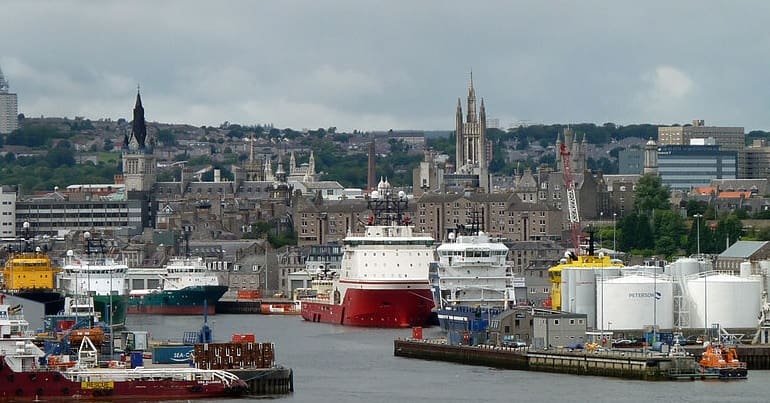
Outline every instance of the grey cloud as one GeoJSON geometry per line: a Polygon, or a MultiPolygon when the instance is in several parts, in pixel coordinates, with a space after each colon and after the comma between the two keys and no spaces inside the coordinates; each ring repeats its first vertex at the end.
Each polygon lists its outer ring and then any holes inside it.
{"type": "Polygon", "coordinates": [[[707,7],[695,0],[674,2],[590,1],[328,1],[255,2],[153,1],[61,1],[33,2],[10,0],[1,7],[6,18],[0,28],[0,66],[20,99],[20,111],[29,115],[107,117],[129,117],[136,84],[141,84],[149,120],[216,125],[226,120],[246,124],[271,122],[280,127],[307,128],[334,126],[347,129],[452,128],[456,98],[465,96],[469,70],[473,70],[478,96],[484,97],[489,115],[509,124],[521,120],[546,123],[560,122],[675,123],[702,117],[709,123],[767,129],[770,52],[770,34],[764,27],[770,6],[765,1],[711,2],[707,7]]]}

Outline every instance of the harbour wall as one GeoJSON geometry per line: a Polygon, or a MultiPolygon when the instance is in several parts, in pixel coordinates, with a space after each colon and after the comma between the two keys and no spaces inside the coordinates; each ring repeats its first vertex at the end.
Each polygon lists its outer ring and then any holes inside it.
{"type": "Polygon", "coordinates": [[[283,298],[240,299],[221,298],[216,305],[216,313],[221,314],[262,314],[261,306],[271,304],[284,304],[291,303],[291,300],[283,298]]]}
{"type": "Polygon", "coordinates": [[[488,346],[454,346],[428,340],[394,340],[394,356],[445,361],[464,364],[489,366],[499,368],[585,375],[605,376],[643,380],[670,380],[674,374],[698,376],[694,369],[695,361],[693,357],[655,357],[650,354],[627,352],[590,352],[582,350],[571,351],[566,349],[555,351],[488,346]]]}
{"type": "Polygon", "coordinates": [[[228,369],[227,371],[236,375],[241,379],[246,382],[249,388],[249,395],[252,396],[266,397],[272,395],[282,395],[294,393],[293,374],[292,368],[275,367],[273,368],[264,368],[228,369]]]}

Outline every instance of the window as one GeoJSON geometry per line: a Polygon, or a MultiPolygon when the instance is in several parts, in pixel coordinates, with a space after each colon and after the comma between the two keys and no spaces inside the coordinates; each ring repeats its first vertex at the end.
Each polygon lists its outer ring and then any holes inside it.
{"type": "Polygon", "coordinates": [[[558,326],[560,321],[558,320],[560,319],[554,319],[554,323],[552,323],[556,326],[558,326]]]}

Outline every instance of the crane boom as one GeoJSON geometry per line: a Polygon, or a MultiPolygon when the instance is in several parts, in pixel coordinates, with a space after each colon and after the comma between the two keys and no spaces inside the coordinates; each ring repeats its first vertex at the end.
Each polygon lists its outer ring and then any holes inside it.
{"type": "Polygon", "coordinates": [[[574,184],[572,176],[570,161],[570,153],[567,149],[566,142],[560,145],[560,154],[563,164],[563,172],[565,183],[568,206],[568,211],[571,233],[571,240],[576,255],[580,255],[580,245],[579,240],[580,224],[579,213],[574,184]]]}

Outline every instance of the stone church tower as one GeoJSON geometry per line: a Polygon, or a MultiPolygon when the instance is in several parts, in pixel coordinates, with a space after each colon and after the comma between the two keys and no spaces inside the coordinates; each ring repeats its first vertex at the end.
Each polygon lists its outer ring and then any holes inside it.
{"type": "Polygon", "coordinates": [[[464,121],[460,97],[458,100],[456,114],[456,173],[461,174],[474,174],[479,175],[479,187],[489,192],[489,180],[487,154],[486,129],[486,115],[484,102],[482,98],[477,115],[475,90],[471,73],[469,89],[467,100],[467,112],[464,121]]]}
{"type": "Polygon", "coordinates": [[[156,162],[152,147],[148,147],[146,143],[147,137],[147,131],[143,107],[139,91],[137,91],[136,103],[134,109],[132,127],[130,135],[124,136],[123,147],[124,151],[122,156],[124,183],[128,192],[146,192],[151,190],[156,181],[156,162]]]}

